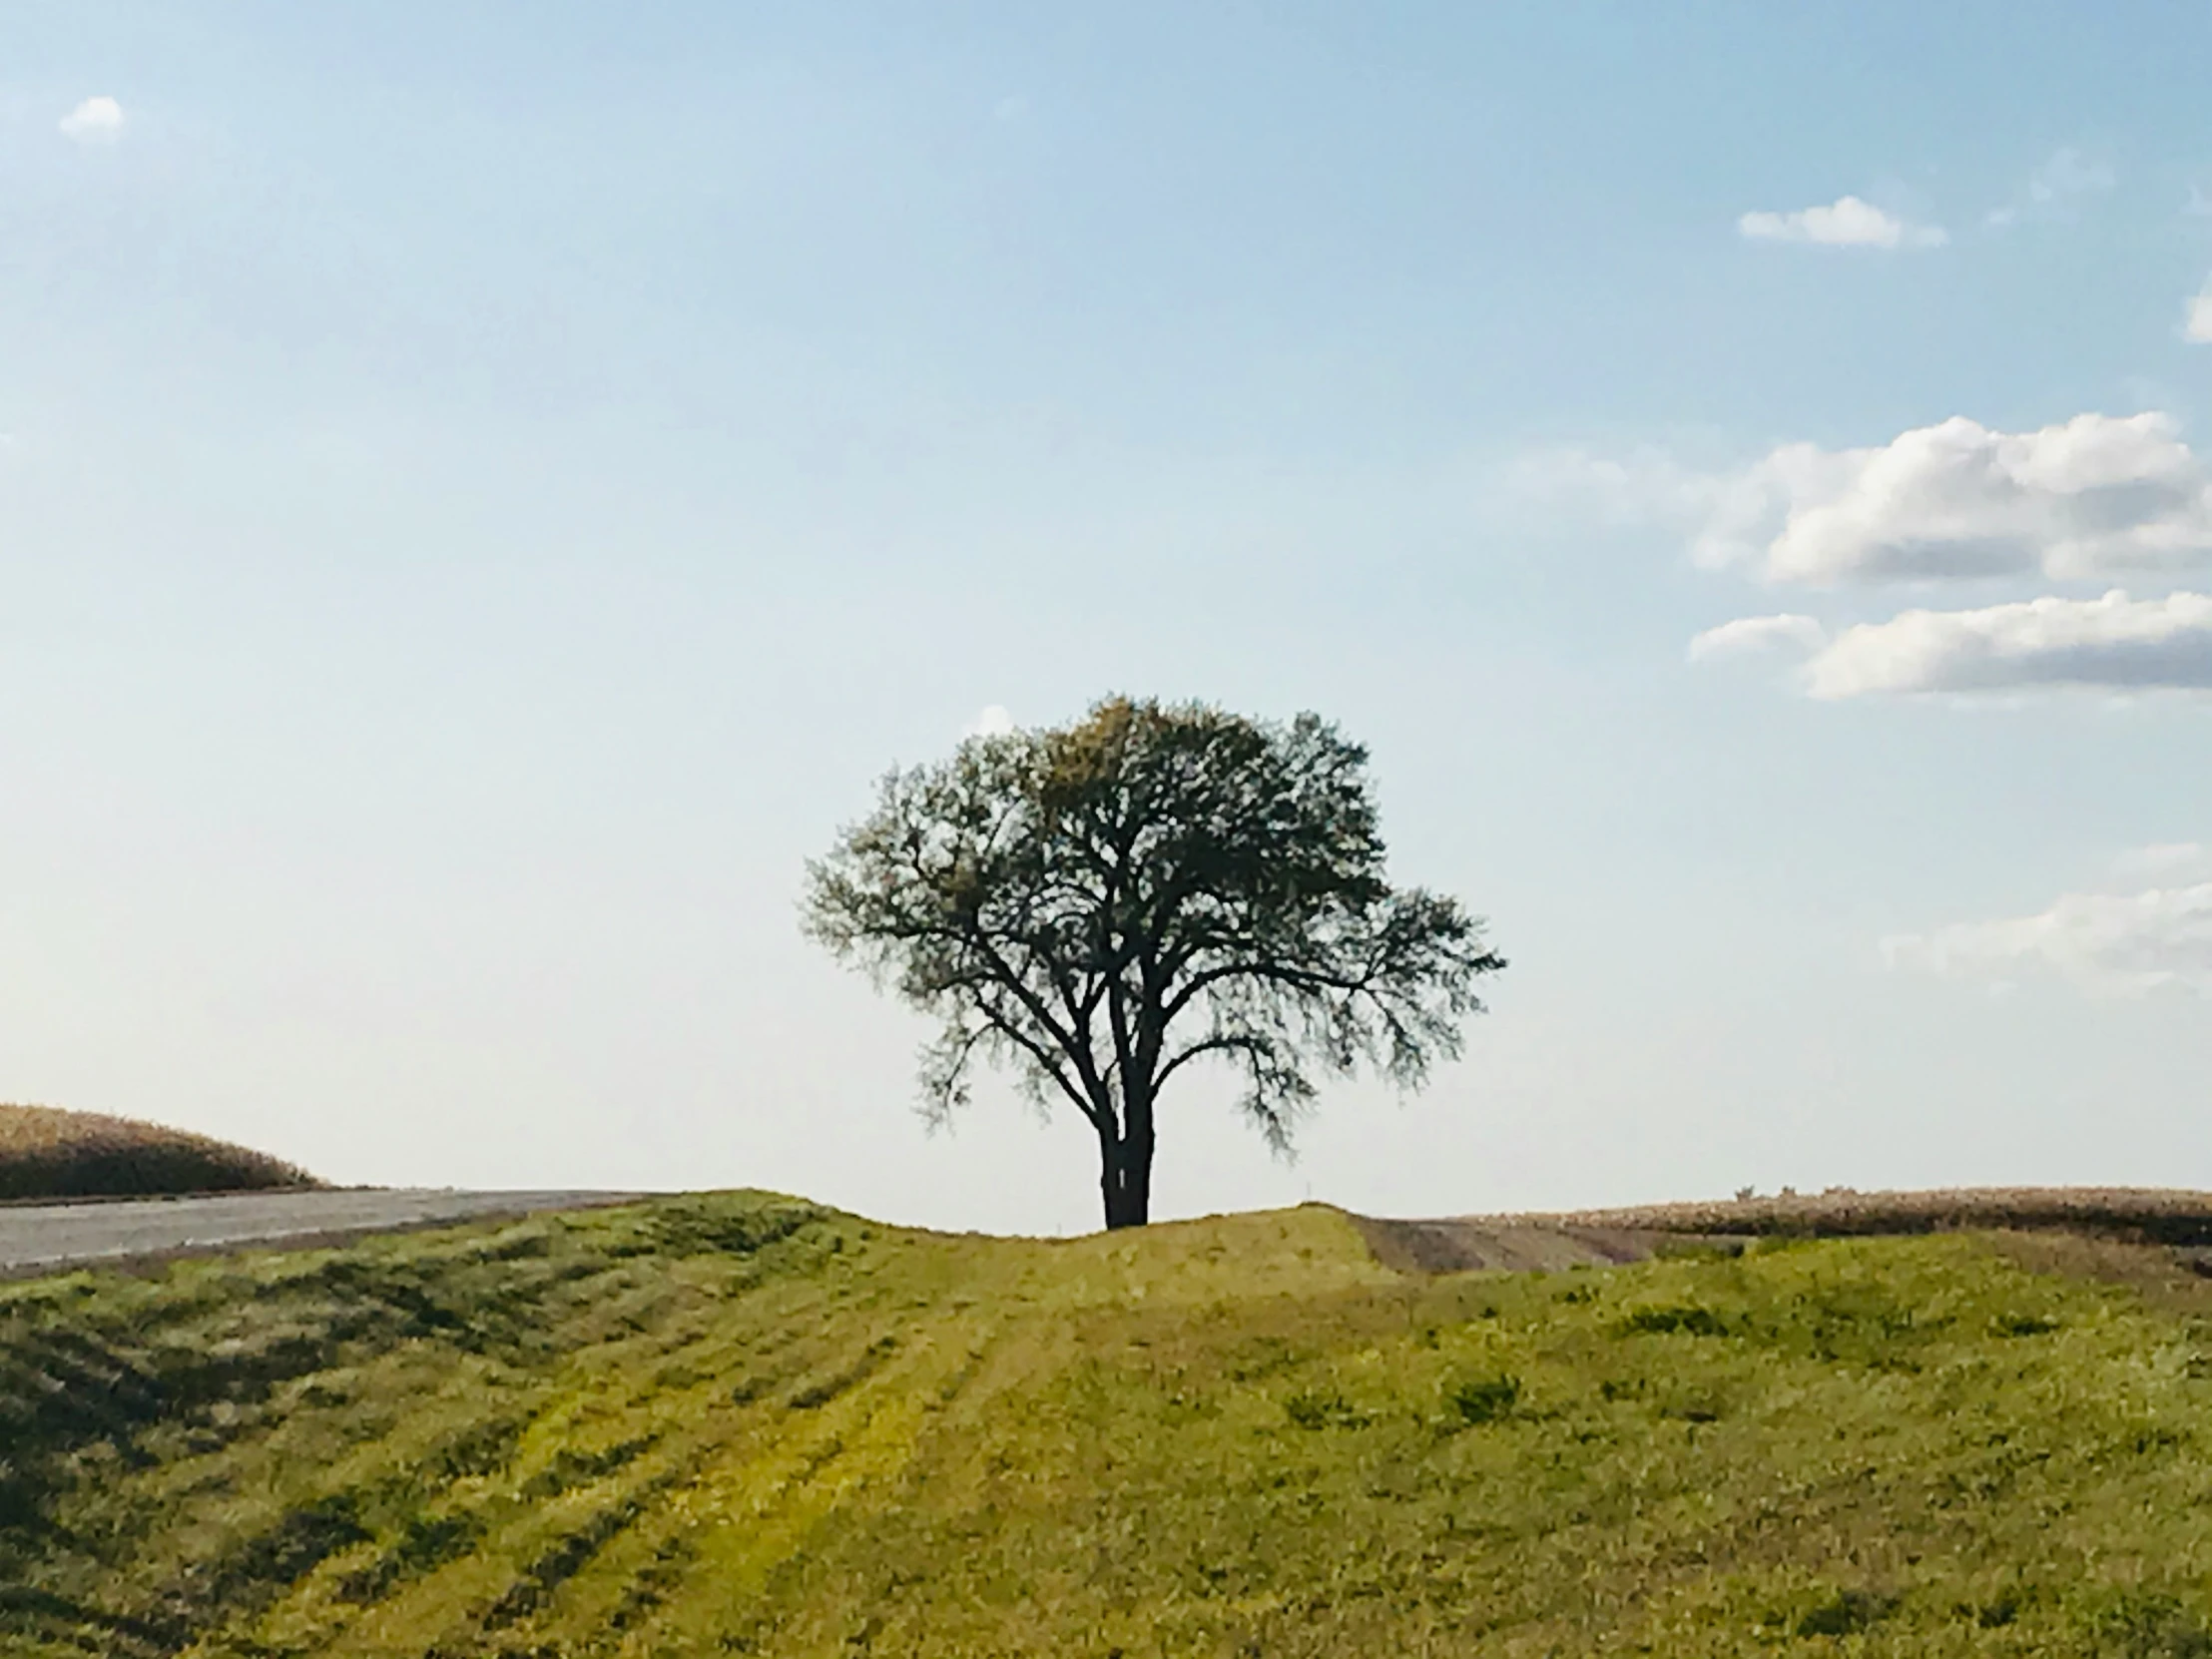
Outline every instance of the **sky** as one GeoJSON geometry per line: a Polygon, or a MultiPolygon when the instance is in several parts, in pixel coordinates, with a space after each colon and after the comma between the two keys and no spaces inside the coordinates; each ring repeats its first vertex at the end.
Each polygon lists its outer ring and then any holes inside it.
{"type": "Polygon", "coordinates": [[[1396,877],[1458,895],[1508,958],[1457,1062],[1410,1098],[1364,1080],[1328,1086],[1290,1162],[1234,1117],[1231,1079],[1198,1077],[1163,1104],[1156,1215],[1326,1200],[1374,1214],[1436,1215],[1824,1187],[2212,1182],[2212,9],[2201,4],[752,6],[89,4],[11,7],[0,54],[0,1097],[142,1116],[250,1142],[346,1183],[780,1189],[902,1223],[1039,1234],[1097,1225],[1089,1131],[990,1086],[949,1133],[914,1114],[918,1020],[800,935],[800,882],[890,766],[941,758],[987,718],[1050,726],[1111,693],[1206,699],[1268,720],[1314,709],[1367,746],[1396,877]]]}

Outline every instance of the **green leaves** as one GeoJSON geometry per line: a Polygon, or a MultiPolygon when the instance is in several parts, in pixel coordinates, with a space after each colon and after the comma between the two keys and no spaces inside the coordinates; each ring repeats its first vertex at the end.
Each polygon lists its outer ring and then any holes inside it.
{"type": "Polygon", "coordinates": [[[1509,1414],[1518,1402],[1522,1391],[1519,1378],[1509,1375],[1461,1379],[1452,1383],[1447,1392],[1448,1401],[1462,1422],[1477,1425],[1495,1421],[1509,1414]]]}
{"type": "Polygon", "coordinates": [[[1321,1073],[1344,1074],[1369,1061],[1401,1086],[1418,1086],[1435,1060],[1459,1053],[1459,1020],[1481,1009],[1473,984],[1505,963],[1482,943],[1481,924],[1447,896],[1389,886],[1363,751],[1313,714],[1272,726],[1206,706],[1111,698],[1069,727],[968,740],[948,760],[886,776],[875,809],[810,868],[804,923],[815,937],[941,1022],[922,1059],[924,1110],[939,1119],[963,1104],[976,1058],[1010,1064],[1035,1099],[1066,1098],[1099,1130],[1110,1181],[1131,1181],[1138,1212],[1149,1177],[1153,1104],[1162,1085],[1182,1068],[1214,1059],[1244,1073],[1246,1113],[1286,1153],[1321,1073]]]}
{"type": "Polygon", "coordinates": [[[1729,1332],[1726,1322],[1709,1308],[1691,1304],[1640,1307],[1633,1310],[1620,1322],[1619,1329],[1624,1335],[1677,1334],[1706,1337],[1726,1336],[1729,1332]]]}

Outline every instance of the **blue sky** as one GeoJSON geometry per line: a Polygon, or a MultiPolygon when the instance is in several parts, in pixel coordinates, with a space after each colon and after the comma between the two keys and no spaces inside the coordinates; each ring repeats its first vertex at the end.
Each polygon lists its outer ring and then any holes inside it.
{"type": "Polygon", "coordinates": [[[899,1220],[1047,1232],[1092,1224],[1085,1132],[988,1093],[956,1134],[927,1137],[908,1110],[916,1024],[798,936],[798,880],[888,764],[943,754],[988,706],[1051,723],[1113,689],[1330,715],[1367,744],[1401,874],[1465,897],[1512,960],[1461,1063],[1408,1103],[1363,1085],[1330,1090],[1296,1165],[1276,1163],[1203,1082],[1170,1107],[1155,1201],[1172,1214],[1321,1197],[1383,1213],[1433,1213],[1814,1186],[2088,1180],[2212,1185],[2212,150],[2202,119],[2212,13],[2183,6],[947,7],[144,5],[19,7],[0,75],[0,1096],[157,1117],[271,1146],[345,1181],[779,1186],[899,1220]]]}

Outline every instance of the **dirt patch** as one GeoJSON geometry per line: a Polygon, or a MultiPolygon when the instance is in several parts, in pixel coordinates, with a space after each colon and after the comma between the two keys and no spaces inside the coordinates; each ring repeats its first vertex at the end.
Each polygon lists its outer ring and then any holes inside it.
{"type": "Polygon", "coordinates": [[[2053,1231],[2134,1242],[2191,1247],[2212,1246],[2212,1193],[2184,1189],[2003,1187],[1865,1193],[1839,1188],[1816,1194],[1784,1194],[1510,1218],[1525,1224],[1626,1229],[1700,1235],[1841,1237],[1914,1234],[1966,1230],[2053,1231]]]}
{"type": "Polygon", "coordinates": [[[2041,1231],[1993,1234],[1992,1240],[1999,1253],[2033,1272],[2096,1279],[2132,1289],[2154,1307],[2193,1318],[2212,1316],[2212,1251],[2201,1247],[2164,1247],[2075,1234],[2041,1231]]]}
{"type": "Polygon", "coordinates": [[[1641,1260],[1694,1242],[1677,1235],[1653,1231],[1475,1218],[1422,1221],[1398,1221],[1351,1216],[1378,1261],[1397,1271],[1429,1274],[1472,1271],[1561,1271],[1577,1267],[1613,1266],[1641,1260]]]}
{"type": "Polygon", "coordinates": [[[1847,1189],[1561,1213],[1397,1220],[1350,1216],[1379,1261],[1400,1272],[1555,1271],[1581,1266],[1611,1266],[1687,1249],[1740,1249],[1745,1240],[1764,1237],[1861,1237],[1979,1230],[2102,1243],[2140,1268],[2139,1248],[2158,1245],[2162,1271],[2190,1275],[2212,1273],[2212,1193],[2175,1189],[2089,1188],[1988,1188],[1863,1193],[1847,1189]]]}

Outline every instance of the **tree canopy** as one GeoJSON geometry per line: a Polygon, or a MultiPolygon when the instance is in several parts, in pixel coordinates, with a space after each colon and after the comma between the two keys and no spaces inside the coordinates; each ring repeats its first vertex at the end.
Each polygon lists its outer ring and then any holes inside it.
{"type": "Polygon", "coordinates": [[[975,1060],[1009,1063],[1033,1100],[1068,1100],[1098,1133],[1106,1226],[1140,1225],[1148,1218],[1157,1100],[1172,1077],[1200,1061],[1227,1063],[1243,1073],[1242,1108],[1279,1152],[1316,1096],[1316,1073],[1349,1074],[1365,1060],[1404,1087],[1422,1084],[1434,1060],[1459,1054],[1461,1017],[1481,1010],[1474,983],[1506,963],[1484,944],[1482,924],[1448,896],[1389,885],[1364,750],[1310,713],[1278,726],[1206,706],[1111,698],[1070,727],[969,738],[945,761],[889,773],[871,814],[841,831],[833,851],[809,865],[804,914],[809,932],[940,1023],[921,1065],[925,1111],[942,1120],[966,1101],[975,1060]]]}

